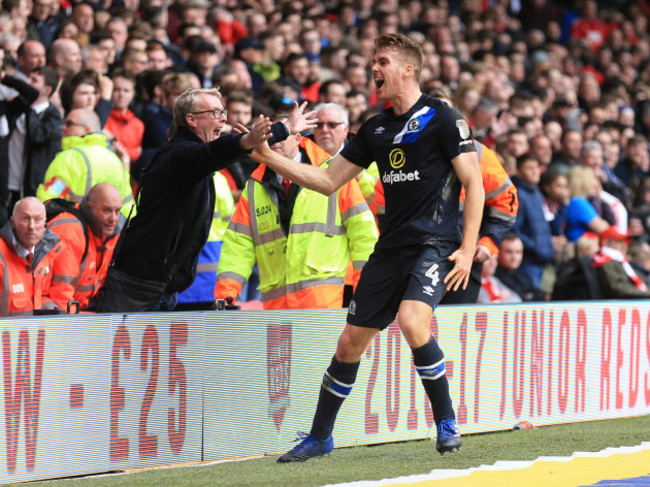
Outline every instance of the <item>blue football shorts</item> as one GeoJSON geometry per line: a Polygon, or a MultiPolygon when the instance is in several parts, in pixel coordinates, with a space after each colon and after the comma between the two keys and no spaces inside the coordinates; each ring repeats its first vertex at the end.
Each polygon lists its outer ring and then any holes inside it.
{"type": "Polygon", "coordinates": [[[356,290],[348,309],[348,323],[356,326],[381,329],[386,328],[396,317],[401,301],[406,300],[415,300],[429,304],[434,310],[446,293],[444,278],[454,267],[454,262],[447,259],[458,247],[458,243],[451,241],[439,241],[432,245],[427,245],[375,250],[363,268],[356,290]]]}

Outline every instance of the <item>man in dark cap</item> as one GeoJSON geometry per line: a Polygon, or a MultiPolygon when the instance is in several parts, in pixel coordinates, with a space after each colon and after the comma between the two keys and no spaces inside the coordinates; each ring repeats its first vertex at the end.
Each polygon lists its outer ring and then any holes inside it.
{"type": "Polygon", "coordinates": [[[253,38],[249,37],[245,37],[237,41],[234,47],[234,58],[243,60],[246,63],[247,69],[250,74],[252,81],[252,88],[257,97],[259,95],[261,86],[265,82],[262,76],[254,70],[254,65],[260,63],[263,59],[264,46],[260,42],[253,38]]]}
{"type": "Polygon", "coordinates": [[[191,54],[190,65],[192,72],[198,76],[202,87],[209,88],[213,87],[213,78],[216,68],[221,64],[216,46],[212,43],[206,41],[202,41],[195,46],[191,54]]]}

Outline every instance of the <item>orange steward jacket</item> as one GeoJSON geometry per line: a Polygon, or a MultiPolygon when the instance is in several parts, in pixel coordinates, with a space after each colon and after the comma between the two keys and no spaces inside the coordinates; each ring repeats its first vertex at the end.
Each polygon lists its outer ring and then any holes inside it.
{"type": "MultiPolygon", "coordinates": [[[[125,219],[122,215],[113,235],[106,237],[102,236],[101,228],[89,211],[85,212],[82,209],[83,221],[76,215],[69,212],[62,212],[51,220],[48,224],[48,228],[60,237],[69,247],[73,254],[77,271],[73,283],[75,300],[79,301],[80,310],[94,309],[96,297],[105,279],[108,268],[112,258],[115,246],[125,219]],[[84,224],[88,229],[84,233],[84,224]],[[86,232],[88,236],[88,241],[86,241],[86,232]]],[[[87,203],[85,197],[81,204],[74,205],[79,208],[87,203]]]]}
{"type": "Polygon", "coordinates": [[[18,255],[12,242],[13,231],[9,221],[0,231],[0,315],[29,314],[36,309],[53,309],[57,308],[65,310],[69,301],[73,299],[73,290],[72,283],[76,267],[70,250],[61,239],[47,228],[43,237],[35,247],[33,261],[31,265],[23,258],[18,255]]]}
{"type": "MultiPolygon", "coordinates": [[[[491,255],[497,255],[503,238],[515,223],[519,204],[516,189],[498,158],[496,153],[481,143],[475,140],[482,176],[485,195],[485,209],[479,233],[479,244],[489,249],[491,255]]],[[[460,209],[462,214],[465,198],[465,191],[463,186],[460,197],[460,209]]]]}

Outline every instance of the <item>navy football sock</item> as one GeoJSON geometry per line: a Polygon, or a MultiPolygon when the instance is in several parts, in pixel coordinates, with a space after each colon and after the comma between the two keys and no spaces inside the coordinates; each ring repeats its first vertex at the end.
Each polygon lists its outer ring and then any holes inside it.
{"type": "Polygon", "coordinates": [[[433,336],[431,336],[429,342],[423,346],[412,350],[415,365],[431,404],[434,415],[435,421],[438,425],[442,420],[451,419],[455,419],[455,415],[452,405],[451,398],[449,392],[449,386],[445,371],[444,355],[433,336]]]}
{"type": "Polygon", "coordinates": [[[338,412],[344,400],[350,393],[356,378],[360,362],[352,363],[341,363],[333,356],[331,363],[323,377],[317,408],[315,413],[311,430],[311,434],[322,440],[327,439],[332,432],[338,412]]]}

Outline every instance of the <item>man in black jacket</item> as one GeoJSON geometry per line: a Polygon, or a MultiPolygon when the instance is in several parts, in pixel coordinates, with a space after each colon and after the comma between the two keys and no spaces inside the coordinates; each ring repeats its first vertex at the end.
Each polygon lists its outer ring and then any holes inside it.
{"type": "Polygon", "coordinates": [[[273,137],[277,140],[284,140],[289,135],[316,126],[302,113],[304,106],[295,106],[286,123],[278,122],[272,125],[267,118],[259,117],[247,133],[219,136],[227,118],[218,89],[204,88],[187,90],[175,100],[173,112],[175,125],[179,128],[174,137],[156,152],[143,177],[136,215],[124,231],[114,259],[114,268],[109,270],[98,308],[98,312],[170,310],[174,307],[177,293],[190,286],[195,276],[198,256],[207,239],[212,218],[215,197],[211,173],[227,166],[248,151],[273,137]],[[152,291],[144,296],[145,287],[152,291]]]}
{"type": "Polygon", "coordinates": [[[0,72],[0,83],[18,91],[19,95],[11,100],[0,100],[0,158],[3,162],[0,171],[0,226],[8,221],[10,213],[16,201],[20,200],[20,194],[12,194],[8,188],[9,176],[10,178],[9,165],[4,161],[8,161],[9,134],[19,116],[27,111],[38,96],[39,92],[26,83],[16,78],[9,76],[5,76],[4,68],[0,72]]]}
{"type": "Polygon", "coordinates": [[[43,183],[46,170],[56,154],[61,150],[62,125],[63,121],[57,108],[49,102],[49,98],[56,90],[59,83],[59,78],[56,72],[50,67],[44,66],[33,69],[29,75],[27,83],[39,92],[38,98],[32,103],[30,108],[23,114],[19,116],[11,130],[8,153],[10,172],[8,187],[13,194],[13,200],[26,196],[35,196],[38,185],[43,183]]]}

